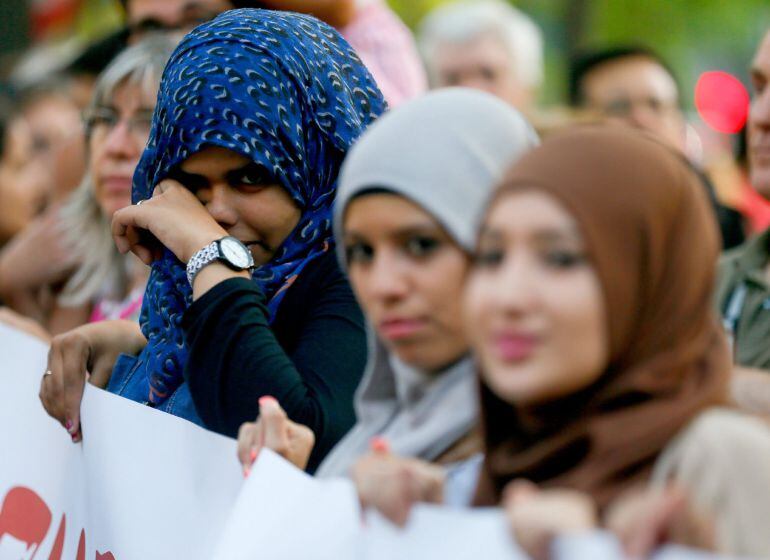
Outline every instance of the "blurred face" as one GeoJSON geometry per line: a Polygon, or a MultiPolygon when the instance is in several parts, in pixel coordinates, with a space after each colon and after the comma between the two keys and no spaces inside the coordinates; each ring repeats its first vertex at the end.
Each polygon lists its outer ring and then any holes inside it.
{"type": "Polygon", "coordinates": [[[24,112],[32,137],[32,157],[36,164],[45,169],[49,176],[49,197],[52,202],[58,202],[64,199],[79,183],[86,167],[85,143],[79,107],[73,100],[58,94],[50,94],[39,98],[26,107],[24,112]]]}
{"type": "Polygon", "coordinates": [[[469,263],[468,257],[453,241],[437,221],[418,206],[398,195],[377,193],[360,196],[349,204],[344,221],[344,242],[351,284],[364,311],[380,338],[402,361],[425,371],[438,371],[453,363],[467,352],[467,343],[462,330],[460,296],[469,263]]]}
{"type": "Polygon", "coordinates": [[[487,34],[465,43],[445,43],[436,50],[434,61],[436,85],[440,87],[460,86],[473,88],[488,92],[522,110],[528,109],[534,100],[534,92],[516,80],[510,53],[501,40],[493,35],[487,34]]]}
{"type": "Polygon", "coordinates": [[[91,132],[89,141],[90,151],[90,170],[94,185],[96,199],[104,215],[109,218],[118,210],[130,204],[133,173],[149,137],[150,125],[155,102],[155,95],[136,84],[125,83],[116,88],[110,99],[87,114],[87,119],[91,132]]]}
{"type": "Polygon", "coordinates": [[[770,85],[770,31],[764,38],[756,54],[752,64],[751,75],[754,91],[748,122],[750,174],[752,185],[766,198],[770,199],[770,85]]]}
{"type": "Polygon", "coordinates": [[[680,151],[685,148],[685,123],[678,105],[678,92],[676,83],[666,70],[653,60],[639,56],[632,56],[608,62],[597,67],[585,76],[582,86],[582,92],[586,106],[600,112],[608,117],[645,130],[657,136],[680,151]]]}
{"type": "Polygon", "coordinates": [[[7,131],[5,151],[0,160],[0,244],[4,243],[20,231],[38,214],[44,209],[49,197],[49,176],[46,169],[36,163],[32,156],[32,135],[26,120],[20,116],[11,122],[7,131]]]}
{"type": "Polygon", "coordinates": [[[298,223],[302,212],[287,191],[268,176],[265,170],[255,164],[249,159],[235,152],[220,147],[208,147],[186,159],[173,177],[194,193],[215,220],[232,236],[237,238],[250,248],[257,266],[268,263],[298,223]]]}
{"type": "Polygon", "coordinates": [[[521,406],[542,404],[586,388],[600,377],[608,361],[608,341],[604,302],[599,280],[593,267],[587,259],[584,241],[572,216],[550,196],[534,191],[525,191],[505,195],[493,205],[480,235],[477,258],[465,292],[464,307],[468,335],[481,365],[483,378],[494,393],[508,403],[521,406]]]}
{"type": "Polygon", "coordinates": [[[130,42],[134,43],[140,40],[149,32],[174,30],[186,32],[204,22],[211,20],[218,14],[233,8],[232,4],[227,0],[128,0],[127,5],[128,24],[130,31],[130,42]]]}

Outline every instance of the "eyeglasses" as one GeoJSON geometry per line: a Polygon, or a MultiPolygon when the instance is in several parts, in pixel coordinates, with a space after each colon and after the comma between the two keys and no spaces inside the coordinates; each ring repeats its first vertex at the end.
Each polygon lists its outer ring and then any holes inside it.
{"type": "Polygon", "coordinates": [[[113,131],[121,122],[125,122],[129,131],[133,137],[143,144],[147,142],[150,132],[152,120],[152,112],[145,110],[141,110],[126,118],[121,117],[118,112],[113,109],[97,107],[86,111],[83,116],[86,132],[89,137],[96,136],[105,137],[113,131]]]}
{"type": "Polygon", "coordinates": [[[605,114],[613,116],[624,117],[630,115],[633,111],[635,107],[641,107],[657,115],[662,116],[676,110],[678,106],[675,102],[662,100],[656,97],[647,97],[635,99],[624,97],[619,97],[604,104],[602,108],[605,114]]]}

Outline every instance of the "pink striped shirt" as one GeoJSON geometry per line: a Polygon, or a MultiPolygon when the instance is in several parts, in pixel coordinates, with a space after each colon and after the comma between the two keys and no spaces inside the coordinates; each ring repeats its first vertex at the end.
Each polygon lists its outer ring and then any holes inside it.
{"type": "Polygon", "coordinates": [[[380,0],[360,2],[354,21],[339,31],[356,51],[375,79],[391,108],[395,107],[427,91],[427,78],[411,32],[392,10],[380,0]]]}

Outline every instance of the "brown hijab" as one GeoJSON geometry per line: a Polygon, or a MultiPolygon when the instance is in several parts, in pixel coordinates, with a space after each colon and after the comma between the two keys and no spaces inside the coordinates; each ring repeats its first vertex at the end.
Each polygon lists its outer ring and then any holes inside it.
{"type": "Polygon", "coordinates": [[[628,486],[647,480],[654,462],[667,444],[699,411],[726,402],[731,363],[728,346],[710,305],[719,244],[714,216],[699,179],[679,155],[639,132],[618,127],[586,126],[553,136],[523,157],[505,177],[495,199],[520,190],[540,190],[556,198],[577,220],[602,287],[606,308],[610,352],[608,366],[598,381],[584,391],[535,408],[520,409],[502,401],[482,382],[482,415],[487,453],[475,501],[478,506],[498,504],[504,486],[513,479],[526,478],[544,487],[563,487],[588,492],[602,508],[628,486]]]}

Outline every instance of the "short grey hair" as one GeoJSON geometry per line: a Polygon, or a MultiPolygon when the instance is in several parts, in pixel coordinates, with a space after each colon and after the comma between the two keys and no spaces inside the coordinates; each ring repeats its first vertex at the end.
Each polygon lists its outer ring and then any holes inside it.
{"type": "MultiPolygon", "coordinates": [[[[61,211],[62,225],[69,245],[81,264],[67,282],[59,298],[60,305],[78,306],[104,296],[121,297],[127,292],[130,272],[131,260],[119,253],[113,242],[110,217],[104,215],[96,199],[92,177],[87,171],[79,186],[71,195],[61,211]]],[[[89,110],[109,103],[118,88],[125,84],[136,84],[152,95],[156,95],[163,70],[176,45],[176,41],[166,35],[154,35],[128,48],[116,57],[98,78],[90,105],[89,110]]]]}
{"type": "Polygon", "coordinates": [[[517,81],[529,88],[536,89],[541,85],[543,78],[543,40],[540,28],[530,17],[512,6],[500,0],[464,0],[442,6],[431,12],[421,23],[419,34],[419,43],[431,80],[435,83],[437,78],[434,63],[437,50],[446,44],[464,44],[488,34],[496,35],[508,49],[517,81]]]}

